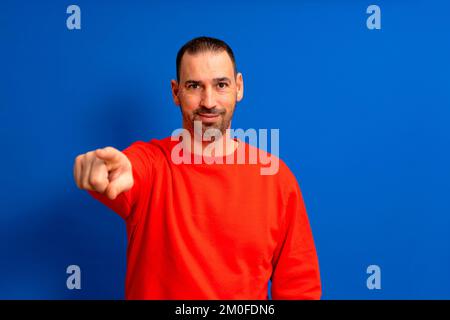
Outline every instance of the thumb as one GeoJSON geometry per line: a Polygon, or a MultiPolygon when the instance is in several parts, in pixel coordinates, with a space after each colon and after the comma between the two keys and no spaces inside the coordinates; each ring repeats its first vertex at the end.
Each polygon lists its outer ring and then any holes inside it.
{"type": "Polygon", "coordinates": [[[133,179],[132,174],[131,172],[124,172],[119,175],[112,180],[108,185],[108,186],[105,191],[106,196],[110,199],[113,200],[119,195],[123,192],[128,191],[132,187],[134,183],[133,179]]]}
{"type": "Polygon", "coordinates": [[[120,162],[121,157],[121,152],[118,150],[112,147],[104,147],[106,148],[102,148],[95,150],[95,155],[100,159],[108,163],[112,164],[120,162]]]}

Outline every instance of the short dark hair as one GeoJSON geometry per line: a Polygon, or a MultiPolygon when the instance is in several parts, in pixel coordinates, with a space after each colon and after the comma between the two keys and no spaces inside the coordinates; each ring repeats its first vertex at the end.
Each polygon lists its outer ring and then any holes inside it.
{"type": "Polygon", "coordinates": [[[233,64],[234,72],[236,76],[237,72],[236,63],[233,51],[229,45],[223,41],[219,39],[210,37],[202,36],[193,39],[189,41],[181,47],[177,54],[176,61],[176,65],[177,81],[181,80],[180,79],[180,71],[181,61],[184,53],[195,54],[201,52],[211,51],[213,52],[226,51],[228,54],[233,64]]]}

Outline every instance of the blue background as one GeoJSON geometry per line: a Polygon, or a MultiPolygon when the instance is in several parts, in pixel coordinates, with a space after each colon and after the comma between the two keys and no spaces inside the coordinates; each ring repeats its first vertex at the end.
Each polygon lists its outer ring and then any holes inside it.
{"type": "Polygon", "coordinates": [[[175,78],[175,55],[180,46],[195,36],[205,35],[223,38],[234,49],[239,70],[244,74],[245,95],[236,112],[233,124],[236,128],[280,128],[280,155],[296,175],[303,192],[320,260],[324,299],[450,299],[450,293],[450,109],[450,41],[449,3],[444,1],[377,1],[382,15],[382,30],[368,30],[366,25],[368,1],[170,1],[42,1],[1,1],[0,6],[0,130],[1,137],[0,248],[0,299],[123,299],[126,261],[126,230],[121,218],[76,187],[72,175],[73,159],[79,154],[108,144],[123,149],[134,141],[165,137],[182,124],[180,114],[170,96],[170,79],[175,78]],[[66,289],[66,267],[71,264],[80,265],[82,272],[82,290],[66,289]],[[72,3],[81,7],[81,30],[67,30],[66,9],[72,3]],[[368,290],[366,269],[371,263],[381,267],[381,290],[368,290]]]}

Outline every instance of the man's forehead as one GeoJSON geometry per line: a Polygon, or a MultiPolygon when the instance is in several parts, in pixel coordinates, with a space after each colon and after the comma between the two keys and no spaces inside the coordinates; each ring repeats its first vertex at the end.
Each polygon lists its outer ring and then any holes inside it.
{"type": "Polygon", "coordinates": [[[198,80],[213,78],[227,77],[232,78],[234,74],[234,68],[233,63],[227,52],[223,50],[219,51],[206,51],[193,54],[186,52],[182,57],[180,69],[180,77],[183,81],[187,78],[195,78],[198,80]]]}

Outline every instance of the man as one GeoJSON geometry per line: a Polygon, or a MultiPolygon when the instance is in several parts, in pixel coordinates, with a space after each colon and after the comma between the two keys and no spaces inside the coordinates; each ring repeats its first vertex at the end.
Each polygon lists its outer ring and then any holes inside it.
{"type": "Polygon", "coordinates": [[[261,150],[231,136],[229,131],[235,106],[243,97],[243,76],[237,72],[234,55],[230,47],[219,39],[201,37],[188,41],[177,54],[177,80],[171,81],[173,100],[180,107],[185,135],[147,142],[137,141],[121,152],[113,147],[99,149],[77,156],[74,166],[74,177],[78,187],[87,190],[94,197],[119,214],[126,222],[128,238],[126,288],[126,299],[268,299],[268,281],[272,280],[272,299],[320,299],[321,287],[317,255],[300,189],[294,176],[283,162],[275,174],[262,175],[260,162],[250,163],[248,157],[255,151],[264,154],[261,150]],[[176,159],[177,155],[185,159],[199,158],[222,161],[181,162],[176,159]],[[246,155],[244,163],[228,162],[240,152],[246,155]],[[220,134],[208,139],[205,134],[212,131],[220,134]]]}

